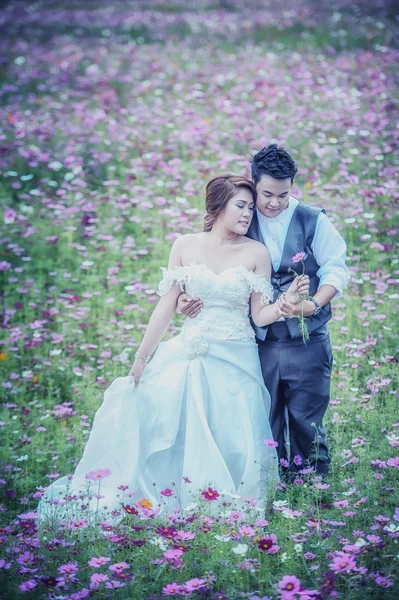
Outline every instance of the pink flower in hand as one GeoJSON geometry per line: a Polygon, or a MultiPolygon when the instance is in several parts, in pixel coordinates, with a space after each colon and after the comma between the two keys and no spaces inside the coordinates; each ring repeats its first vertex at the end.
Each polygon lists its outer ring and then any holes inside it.
{"type": "Polygon", "coordinates": [[[301,261],[302,261],[306,254],[302,251],[303,252],[299,252],[291,258],[293,263],[298,263],[301,261]]]}

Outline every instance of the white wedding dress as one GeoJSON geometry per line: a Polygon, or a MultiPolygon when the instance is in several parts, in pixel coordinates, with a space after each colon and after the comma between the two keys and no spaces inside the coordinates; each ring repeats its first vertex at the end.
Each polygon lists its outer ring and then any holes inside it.
{"type": "MultiPolygon", "coordinates": [[[[120,509],[122,493],[118,486],[125,485],[137,493],[125,504],[133,504],[146,497],[156,508],[161,497],[158,493],[165,488],[173,488],[175,497],[169,498],[168,510],[192,502],[188,491],[211,487],[217,491],[258,499],[264,504],[268,488],[279,480],[276,450],[263,442],[273,439],[269,422],[270,397],[263,381],[254,334],[249,319],[249,298],[252,291],[262,294],[262,302],[267,303],[272,297],[271,281],[241,266],[230,268],[217,275],[204,264],[191,263],[187,266],[164,270],[158,291],[163,296],[177,283],[191,296],[202,298],[203,308],[196,318],[187,318],[179,335],[160,344],[136,388],[131,376],[117,378],[105,392],[104,401],[95,416],[91,433],[72,480],[64,477],[51,483],[39,505],[39,514],[45,513],[48,508],[66,495],[75,492],[87,483],[86,474],[97,469],[109,469],[112,473],[102,480],[99,505],[110,510],[120,509]],[[183,482],[188,477],[191,483],[183,482]]],[[[98,499],[90,501],[96,508],[98,499]]]]}

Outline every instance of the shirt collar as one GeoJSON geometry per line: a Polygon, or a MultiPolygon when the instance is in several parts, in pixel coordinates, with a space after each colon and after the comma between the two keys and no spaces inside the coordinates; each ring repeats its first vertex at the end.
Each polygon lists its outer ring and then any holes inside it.
{"type": "Polygon", "coordinates": [[[294,197],[290,196],[288,205],[286,209],[276,217],[266,217],[260,212],[258,208],[256,208],[257,215],[260,223],[264,225],[272,224],[277,222],[283,225],[287,223],[291,218],[294,211],[298,204],[298,200],[294,197]]]}

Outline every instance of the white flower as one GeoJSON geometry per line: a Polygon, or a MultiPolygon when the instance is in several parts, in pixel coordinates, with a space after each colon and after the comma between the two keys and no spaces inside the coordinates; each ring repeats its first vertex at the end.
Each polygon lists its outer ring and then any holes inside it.
{"type": "Polygon", "coordinates": [[[219,541],[224,542],[230,542],[231,540],[231,538],[227,536],[214,535],[214,538],[219,541]]]}
{"type": "Polygon", "coordinates": [[[165,542],[164,538],[163,538],[159,536],[151,539],[149,541],[151,544],[157,546],[161,551],[165,551],[166,550],[168,546],[165,542]]]}
{"type": "Polygon", "coordinates": [[[184,511],[190,512],[194,511],[198,507],[198,503],[192,503],[183,508],[184,511]]]}
{"type": "Polygon", "coordinates": [[[383,531],[389,533],[395,533],[399,532],[399,525],[396,525],[392,523],[388,525],[383,528],[383,531]]]}
{"type": "Polygon", "coordinates": [[[236,554],[237,555],[244,555],[247,553],[248,549],[248,544],[243,543],[239,543],[241,544],[238,544],[232,548],[232,552],[236,554]]]}
{"type": "Polygon", "coordinates": [[[288,519],[293,519],[295,518],[292,513],[291,511],[287,510],[282,510],[282,516],[288,519]]]}
{"type": "Polygon", "coordinates": [[[303,544],[299,543],[296,543],[294,546],[294,551],[297,553],[302,553],[303,548],[303,544]]]}
{"type": "Polygon", "coordinates": [[[49,356],[57,356],[61,354],[62,353],[62,349],[52,349],[54,350],[50,350],[49,354],[51,355],[49,356]]]}
{"type": "Polygon", "coordinates": [[[277,510],[282,510],[282,508],[288,505],[288,501],[284,500],[280,500],[282,501],[274,501],[273,504],[273,508],[277,510]]]}

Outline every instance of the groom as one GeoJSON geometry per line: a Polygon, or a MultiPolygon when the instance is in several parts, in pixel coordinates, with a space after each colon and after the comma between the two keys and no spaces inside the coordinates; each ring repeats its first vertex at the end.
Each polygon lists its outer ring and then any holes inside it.
{"type": "MultiPolygon", "coordinates": [[[[252,178],[257,190],[257,206],[247,236],[267,245],[272,263],[271,279],[274,290],[274,301],[278,298],[283,317],[268,327],[258,328],[253,324],[258,344],[260,361],[265,384],[271,396],[270,420],[274,439],[277,443],[281,469],[293,474],[310,465],[321,475],[328,474],[329,456],[322,420],[329,403],[332,356],[327,324],[331,316],[330,300],[341,295],[349,280],[349,270],[345,264],[346,244],[322,209],[309,206],[290,195],[297,168],[295,162],[283,148],[272,143],[256,154],[251,161],[252,178]],[[310,336],[309,342],[304,344],[296,316],[301,313],[301,305],[293,305],[286,301],[284,295],[295,275],[290,270],[298,270],[292,259],[299,251],[304,253],[303,261],[305,270],[310,279],[310,300],[304,301],[303,310],[310,336]]],[[[179,299],[179,310],[192,318],[201,310],[201,302],[183,294],[179,299]]]]}

